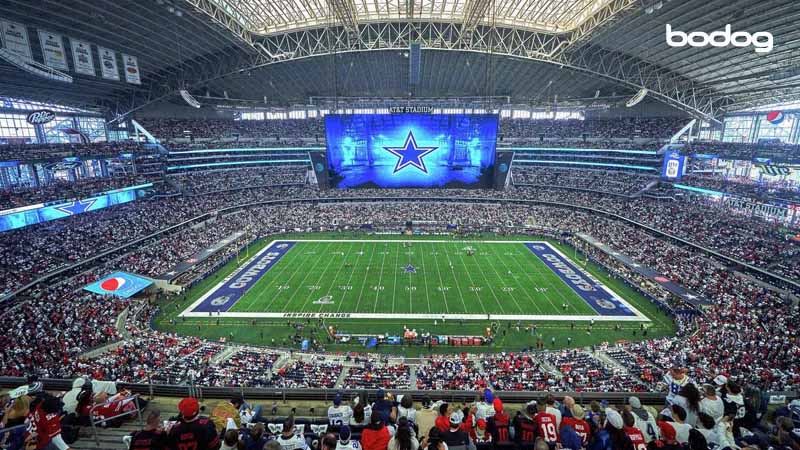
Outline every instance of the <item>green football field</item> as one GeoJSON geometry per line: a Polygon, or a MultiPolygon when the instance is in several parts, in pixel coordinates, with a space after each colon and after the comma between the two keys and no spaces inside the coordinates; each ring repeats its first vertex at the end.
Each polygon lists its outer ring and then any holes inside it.
{"type": "MultiPolygon", "coordinates": [[[[451,319],[552,320],[565,317],[577,320],[649,320],[637,311],[627,316],[615,316],[613,303],[610,311],[594,307],[581,297],[579,291],[521,242],[487,241],[309,240],[305,241],[277,241],[243,263],[241,270],[221,282],[187,311],[187,315],[223,314],[227,317],[302,317],[311,314],[340,317],[386,319],[395,317],[425,319],[447,318],[451,319]],[[283,248],[283,252],[271,266],[270,249],[283,248]],[[252,268],[260,260],[267,261],[268,266],[252,268]]],[[[585,284],[594,281],[580,266],[546,242],[531,242],[566,268],[571,276],[585,284]]],[[[626,301],[597,281],[601,294],[621,303],[626,301]]]]}
{"type": "MultiPolygon", "coordinates": [[[[672,321],[635,290],[576,253],[570,246],[526,236],[497,236],[489,234],[470,239],[430,236],[399,237],[349,233],[282,235],[258,243],[181,296],[169,299],[154,322],[156,329],[182,334],[258,345],[296,347],[299,338],[323,338],[317,326],[307,327],[319,321],[335,326],[339,333],[360,334],[401,334],[404,327],[441,334],[482,336],[487,326],[500,325],[493,346],[471,347],[471,351],[519,350],[534,345],[537,340],[554,340],[552,348],[575,347],[619,340],[634,340],[671,335],[675,330],[672,321]],[[610,316],[591,303],[524,244],[533,241],[547,245],[583,277],[593,281],[631,309],[627,317],[610,316]],[[200,311],[199,305],[219,300],[224,289],[245,275],[253,279],[240,296],[231,299],[214,312],[200,311]],[[245,269],[286,240],[295,244],[266,270],[250,271],[245,269]],[[307,324],[304,330],[293,326],[299,323],[307,324]],[[527,331],[535,324],[537,333],[527,331]]],[[[417,357],[420,348],[393,346],[378,350],[417,357]]],[[[327,351],[360,349],[359,343],[322,343],[327,351]]],[[[435,353],[459,352],[458,348],[443,347],[424,350],[435,353]]]]}

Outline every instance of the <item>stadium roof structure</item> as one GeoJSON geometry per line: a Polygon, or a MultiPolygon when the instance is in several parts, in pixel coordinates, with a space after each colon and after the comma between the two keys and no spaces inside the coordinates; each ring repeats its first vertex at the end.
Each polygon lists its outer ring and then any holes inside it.
{"type": "Polygon", "coordinates": [[[552,34],[572,31],[613,0],[498,0],[493,2],[478,0],[355,0],[349,1],[301,0],[215,0],[216,4],[229,13],[251,32],[261,34],[268,34],[330,25],[332,16],[355,28],[360,23],[388,22],[398,20],[430,21],[452,23],[469,23],[472,19],[478,24],[493,24],[498,26],[523,28],[552,34]]]}
{"type": "MultiPolygon", "coordinates": [[[[9,0],[0,3],[0,17],[27,25],[35,48],[35,30],[43,29],[138,57],[143,84],[139,86],[72,73],[72,85],[38,78],[0,60],[0,95],[103,108],[120,115],[159,100],[176,99],[178,89],[187,89],[203,102],[202,96],[238,99],[281,106],[307,103],[310,97],[453,97],[462,96],[507,97],[511,103],[544,104],[574,100],[590,102],[596,96],[616,102],[647,88],[647,97],[670,105],[705,120],[732,111],[800,99],[800,7],[795,0],[522,0],[42,0],[9,0]],[[768,31],[774,36],[774,50],[757,54],[753,48],[676,48],[666,45],[665,24],[682,31],[716,31],[730,24],[734,31],[768,31]],[[414,42],[422,47],[420,81],[414,85],[409,78],[409,46],[414,42]]],[[[41,61],[41,52],[34,49],[34,57],[41,61]]]]}

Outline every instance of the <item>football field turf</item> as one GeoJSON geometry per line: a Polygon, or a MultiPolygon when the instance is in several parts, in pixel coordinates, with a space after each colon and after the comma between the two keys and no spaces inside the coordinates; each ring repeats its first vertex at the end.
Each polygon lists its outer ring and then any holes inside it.
{"type": "Polygon", "coordinates": [[[220,281],[181,313],[183,317],[274,318],[402,319],[626,321],[649,322],[648,318],[617,293],[595,278],[578,263],[545,241],[476,241],[383,239],[377,240],[276,240],[254,255],[242,255],[238,269],[220,281]]]}

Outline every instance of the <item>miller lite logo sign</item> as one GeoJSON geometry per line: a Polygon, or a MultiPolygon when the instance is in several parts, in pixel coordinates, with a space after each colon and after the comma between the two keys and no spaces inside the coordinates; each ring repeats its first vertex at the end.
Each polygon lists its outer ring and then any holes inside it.
{"type": "Polygon", "coordinates": [[[55,112],[48,110],[39,110],[31,112],[26,119],[29,124],[34,125],[40,125],[48,123],[55,119],[55,112]]]}

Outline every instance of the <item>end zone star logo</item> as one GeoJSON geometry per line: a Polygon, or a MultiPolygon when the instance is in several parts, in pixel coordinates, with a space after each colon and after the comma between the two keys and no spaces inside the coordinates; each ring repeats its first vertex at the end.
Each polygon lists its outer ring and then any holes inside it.
{"type": "Polygon", "coordinates": [[[438,147],[419,147],[416,142],[413,134],[410,130],[403,147],[385,147],[383,148],[399,158],[393,171],[393,175],[409,165],[415,167],[427,175],[428,172],[424,162],[423,157],[438,149],[438,147]]]}

